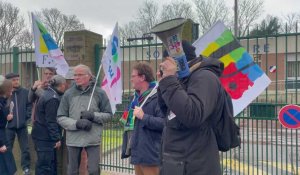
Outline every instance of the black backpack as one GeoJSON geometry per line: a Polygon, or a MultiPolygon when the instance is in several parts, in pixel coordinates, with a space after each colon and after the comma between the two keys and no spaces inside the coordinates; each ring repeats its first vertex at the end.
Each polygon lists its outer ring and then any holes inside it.
{"type": "Polygon", "coordinates": [[[218,145],[219,151],[225,152],[233,148],[240,146],[241,143],[240,130],[239,126],[235,123],[233,115],[233,108],[232,101],[230,96],[225,90],[222,86],[220,92],[219,104],[215,111],[211,117],[211,121],[216,138],[217,143],[218,145]]]}
{"type": "MultiPolygon", "coordinates": [[[[218,103],[219,105],[215,108],[215,112],[209,117],[210,122],[212,125],[213,130],[215,134],[218,147],[219,151],[225,152],[233,148],[235,148],[241,145],[240,129],[238,125],[235,123],[233,113],[233,108],[232,101],[230,96],[223,87],[221,85],[218,103]]],[[[217,78],[219,78],[214,72],[214,71],[209,68],[205,67],[207,68],[199,68],[199,70],[208,70],[212,72],[217,78]]],[[[182,86],[186,89],[185,85],[183,83],[182,86]]],[[[188,82],[190,80],[189,79],[190,75],[188,78],[188,82]]],[[[194,70],[191,74],[195,72],[194,70]]]]}

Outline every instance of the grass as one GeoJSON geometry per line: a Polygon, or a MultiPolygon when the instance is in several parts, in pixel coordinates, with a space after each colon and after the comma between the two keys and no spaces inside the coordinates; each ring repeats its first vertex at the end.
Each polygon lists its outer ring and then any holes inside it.
{"type": "Polygon", "coordinates": [[[102,150],[104,154],[105,152],[119,148],[122,144],[122,140],[123,130],[119,129],[104,129],[102,135],[102,150]]]}
{"type": "MultiPolygon", "coordinates": [[[[102,135],[102,149],[103,153],[119,148],[122,144],[122,140],[123,130],[121,129],[104,129],[102,135]]],[[[16,137],[13,151],[16,162],[17,167],[18,171],[17,170],[17,175],[21,175],[22,173],[22,169],[20,165],[21,153],[20,151],[18,142],[16,137]]],[[[34,146],[31,137],[31,135],[29,135],[29,143],[31,158],[31,174],[34,174],[34,168],[36,160],[36,154],[34,150],[34,146]]],[[[28,126],[28,130],[30,134],[31,132],[31,126],[28,126]]]]}

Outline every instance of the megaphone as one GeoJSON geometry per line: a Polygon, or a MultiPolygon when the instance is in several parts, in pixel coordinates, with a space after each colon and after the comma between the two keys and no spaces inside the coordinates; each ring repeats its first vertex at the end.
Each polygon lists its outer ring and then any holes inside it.
{"type": "Polygon", "coordinates": [[[150,32],[155,34],[159,37],[166,49],[169,55],[175,59],[177,63],[178,71],[177,70],[178,76],[179,78],[183,78],[189,75],[189,68],[188,66],[186,57],[182,47],[182,34],[183,26],[186,21],[184,18],[176,18],[171,20],[165,21],[154,26],[150,31],[150,32]]]}

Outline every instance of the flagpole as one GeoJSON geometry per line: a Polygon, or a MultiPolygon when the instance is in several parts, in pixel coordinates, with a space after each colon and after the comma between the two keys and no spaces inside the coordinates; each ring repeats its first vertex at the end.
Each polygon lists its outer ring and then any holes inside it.
{"type": "Polygon", "coordinates": [[[97,85],[98,80],[102,66],[102,64],[100,64],[100,66],[96,76],[96,79],[93,87],[92,94],[91,94],[87,109],[87,112],[90,108],[90,107],[92,100],[95,89],[97,85]]]}
{"type": "Polygon", "coordinates": [[[139,107],[142,108],[145,103],[148,99],[148,98],[154,94],[156,89],[157,89],[158,86],[158,82],[155,86],[147,96],[143,102],[139,107]]]}
{"type": "Polygon", "coordinates": [[[36,67],[37,71],[38,80],[41,80],[40,77],[39,67],[36,67]]]}

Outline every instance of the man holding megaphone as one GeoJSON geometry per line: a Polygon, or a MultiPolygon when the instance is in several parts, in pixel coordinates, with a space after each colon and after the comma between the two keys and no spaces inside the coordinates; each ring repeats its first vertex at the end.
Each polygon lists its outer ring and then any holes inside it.
{"type": "Polygon", "coordinates": [[[219,99],[223,91],[219,77],[222,73],[224,66],[218,59],[211,58],[207,59],[202,56],[197,57],[195,53],[195,47],[188,42],[182,39],[181,34],[186,20],[182,18],[176,18],[158,24],[151,29],[151,32],[156,34],[163,43],[166,49],[164,53],[165,60],[160,64],[161,78],[157,92],[158,96],[158,101],[161,111],[167,116],[167,120],[162,137],[162,158],[161,175],[221,175],[220,161],[218,147],[215,135],[211,124],[211,120],[216,117],[216,112],[220,112],[218,106],[225,105],[219,99]]]}
{"type": "Polygon", "coordinates": [[[196,58],[194,47],[186,41],[182,41],[182,45],[188,62],[189,70],[189,75],[180,79],[178,74],[177,62],[165,52],[164,56],[166,56],[165,60],[159,65],[163,73],[162,78],[159,83],[158,94],[158,100],[161,108],[168,117],[166,126],[164,130],[163,138],[162,159],[161,175],[205,175],[210,174],[217,175],[221,174],[220,161],[215,135],[208,121],[213,117],[214,109],[218,102],[218,96],[221,85],[218,77],[222,72],[222,63],[213,58],[207,59],[201,56],[196,58]]]}

